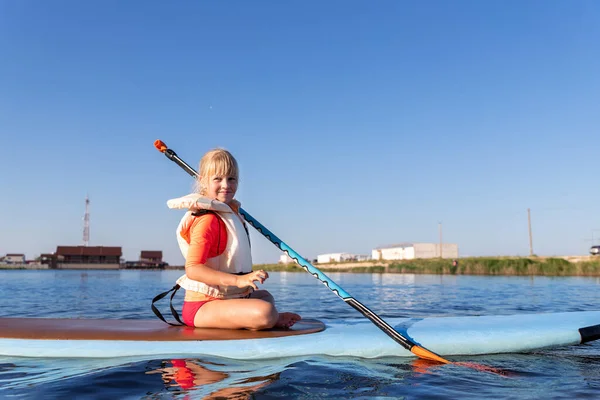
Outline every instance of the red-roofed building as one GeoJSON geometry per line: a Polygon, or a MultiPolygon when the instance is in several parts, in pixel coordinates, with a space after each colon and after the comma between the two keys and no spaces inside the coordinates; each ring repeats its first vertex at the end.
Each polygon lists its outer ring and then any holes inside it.
{"type": "Polygon", "coordinates": [[[52,255],[45,254],[41,256],[43,263],[48,263],[51,268],[66,269],[119,269],[122,252],[121,247],[91,246],[57,246],[56,252],[52,255]]]}
{"type": "Polygon", "coordinates": [[[140,256],[140,262],[159,263],[163,262],[162,261],[162,251],[141,251],[140,256]]]}
{"type": "Polygon", "coordinates": [[[143,250],[140,254],[139,261],[127,261],[125,264],[125,268],[131,268],[135,269],[146,268],[157,268],[162,269],[169,264],[162,261],[162,251],[153,251],[143,250]]]}

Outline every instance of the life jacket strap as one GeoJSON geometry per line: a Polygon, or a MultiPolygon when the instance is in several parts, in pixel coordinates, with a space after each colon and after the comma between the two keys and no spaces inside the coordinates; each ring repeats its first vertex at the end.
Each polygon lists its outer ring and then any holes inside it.
{"type": "Polygon", "coordinates": [[[175,295],[179,289],[181,285],[177,284],[169,290],[158,295],[153,298],[151,306],[152,310],[156,316],[164,322],[170,325],[175,326],[186,326],[186,324],[182,322],[177,312],[173,306],[172,302],[175,295]],[[172,323],[166,320],[154,304],[156,302],[162,299],[168,295],[171,291],[173,292],[170,297],[170,304],[169,302],[171,312],[173,316],[179,323],[172,323]]]}

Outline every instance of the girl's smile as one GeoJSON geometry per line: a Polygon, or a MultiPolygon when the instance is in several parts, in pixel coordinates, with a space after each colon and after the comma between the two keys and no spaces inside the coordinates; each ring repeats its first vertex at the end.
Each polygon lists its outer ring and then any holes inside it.
{"type": "Polygon", "coordinates": [[[236,178],[229,176],[225,177],[217,175],[213,175],[209,180],[207,191],[207,196],[227,204],[231,202],[233,199],[237,190],[237,185],[238,183],[236,178]]]}

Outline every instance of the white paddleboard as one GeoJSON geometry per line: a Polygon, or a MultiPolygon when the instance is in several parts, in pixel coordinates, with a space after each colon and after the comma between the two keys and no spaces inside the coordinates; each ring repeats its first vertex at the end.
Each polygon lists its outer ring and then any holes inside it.
{"type": "MultiPolygon", "coordinates": [[[[241,330],[197,329],[186,327],[171,327],[158,320],[88,320],[68,319],[0,318],[0,356],[102,358],[125,357],[192,357],[213,356],[244,360],[319,355],[373,358],[387,356],[415,357],[412,353],[391,339],[367,319],[328,322],[324,324],[315,320],[304,320],[288,331],[282,330],[253,332],[241,330]]],[[[385,320],[405,337],[442,356],[525,352],[542,348],[580,344],[600,338],[600,311],[576,312],[493,316],[446,317],[417,319],[411,318],[391,318],[385,320]]]]}

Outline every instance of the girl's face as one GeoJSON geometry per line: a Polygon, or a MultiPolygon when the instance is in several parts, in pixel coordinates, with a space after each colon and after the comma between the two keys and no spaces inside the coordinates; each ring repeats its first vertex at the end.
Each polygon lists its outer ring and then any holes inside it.
{"type": "Polygon", "coordinates": [[[236,177],[228,176],[213,175],[209,177],[206,196],[215,199],[224,203],[229,204],[233,199],[237,190],[238,183],[236,177]]]}

